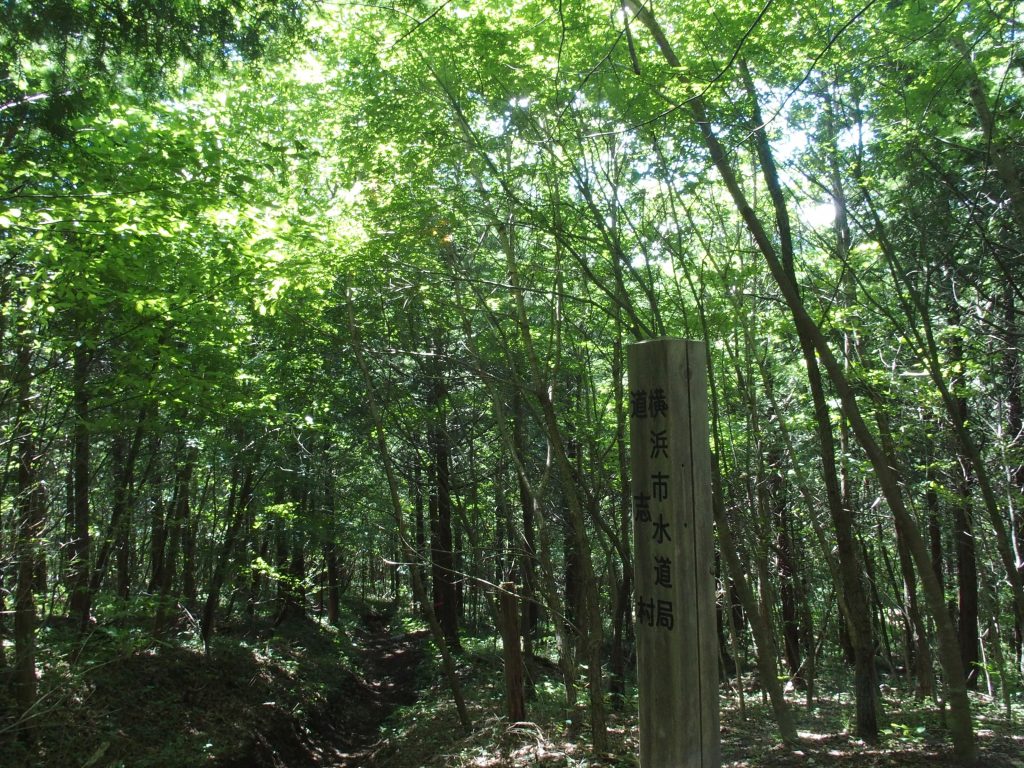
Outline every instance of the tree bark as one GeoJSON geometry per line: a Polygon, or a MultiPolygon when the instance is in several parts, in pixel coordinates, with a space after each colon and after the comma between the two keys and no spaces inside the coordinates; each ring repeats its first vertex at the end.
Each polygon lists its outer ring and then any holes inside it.
{"type": "Polygon", "coordinates": [[[962,460],[957,463],[959,472],[957,493],[958,497],[953,509],[953,531],[957,568],[957,626],[961,658],[966,674],[966,681],[969,689],[976,690],[978,682],[980,657],[979,651],[980,647],[978,603],[978,575],[970,498],[971,476],[969,464],[962,460]]]}
{"type": "Polygon", "coordinates": [[[166,631],[171,610],[172,592],[177,571],[177,562],[182,545],[185,528],[190,518],[190,497],[192,477],[197,453],[196,448],[186,448],[184,460],[176,472],[171,508],[167,528],[167,544],[165,549],[163,562],[160,568],[160,579],[156,586],[158,597],[157,613],[154,623],[154,637],[162,637],[166,631]]]}
{"type": "Polygon", "coordinates": [[[136,461],[147,410],[141,409],[134,433],[130,439],[124,431],[118,431],[111,440],[110,455],[111,475],[113,483],[111,513],[108,530],[102,542],[92,574],[91,589],[93,593],[99,590],[106,576],[111,552],[115,559],[115,593],[123,599],[128,599],[131,580],[129,569],[132,494],[136,461]]]}
{"type": "Polygon", "coordinates": [[[768,622],[759,608],[753,592],[744,576],[745,572],[737,554],[731,531],[722,502],[722,491],[717,454],[712,453],[713,489],[713,507],[720,548],[750,624],[755,643],[755,654],[761,683],[768,694],[782,741],[794,746],[799,740],[792,712],[785,699],[776,662],[777,648],[768,622]]]}
{"type": "MultiPolygon", "coordinates": [[[[539,622],[539,610],[537,580],[536,524],[534,517],[534,502],[528,482],[522,473],[516,472],[516,478],[520,502],[522,521],[522,545],[520,555],[521,593],[523,606],[521,618],[524,656],[529,660],[533,655],[533,644],[539,622]]],[[[512,412],[513,450],[518,450],[525,460],[525,437],[522,432],[525,421],[525,413],[522,406],[521,395],[517,389],[513,396],[512,412]]]]}
{"type": "Polygon", "coordinates": [[[457,651],[460,647],[459,630],[459,601],[456,585],[456,567],[452,511],[450,442],[447,427],[448,396],[444,370],[445,346],[438,329],[433,340],[429,388],[430,425],[428,439],[432,459],[433,491],[431,498],[431,554],[434,609],[450,648],[457,651]]]}
{"type": "Polygon", "coordinates": [[[619,484],[619,493],[617,505],[619,536],[622,546],[620,557],[621,573],[615,584],[614,568],[610,569],[613,575],[612,587],[615,595],[612,620],[612,644],[609,665],[609,690],[613,707],[620,709],[624,704],[626,688],[626,647],[632,626],[630,619],[630,607],[633,590],[632,581],[632,554],[630,550],[630,530],[632,523],[632,491],[629,453],[627,446],[627,429],[626,400],[624,386],[625,361],[621,312],[616,309],[616,335],[613,349],[612,372],[616,421],[615,439],[619,484]]]}
{"type": "Polygon", "coordinates": [[[456,590],[456,581],[452,519],[452,505],[450,481],[450,452],[444,427],[440,426],[433,431],[431,440],[433,451],[433,465],[436,494],[436,525],[432,531],[431,552],[432,556],[436,611],[449,646],[454,650],[458,650],[460,646],[458,620],[458,600],[456,590]]]}
{"type": "Polygon", "coordinates": [[[518,600],[515,591],[515,583],[505,582],[501,584],[499,595],[499,628],[503,644],[504,673],[506,700],[506,711],[510,725],[526,719],[523,658],[520,643],[518,600]]]}
{"type": "MultiPolygon", "coordinates": [[[[327,584],[326,609],[329,623],[333,626],[338,626],[340,621],[340,597],[342,589],[339,568],[339,547],[332,532],[324,548],[324,555],[326,570],[327,584]]],[[[334,477],[329,475],[326,480],[326,502],[331,521],[336,520],[336,507],[334,495],[334,477]]]]}
{"type": "Polygon", "coordinates": [[[79,343],[73,349],[72,396],[73,430],[72,443],[73,455],[72,476],[73,480],[72,537],[68,547],[69,557],[69,614],[78,622],[80,631],[85,631],[91,618],[90,559],[90,454],[88,373],[90,356],[83,344],[79,343]]]}
{"type": "Polygon", "coordinates": [[[17,476],[15,503],[17,524],[15,546],[17,561],[17,577],[14,606],[14,692],[19,718],[19,734],[26,742],[34,739],[34,728],[31,717],[37,698],[36,651],[36,612],[35,595],[38,542],[43,532],[43,516],[45,507],[44,488],[37,475],[37,449],[35,432],[36,426],[32,422],[33,405],[32,388],[33,377],[31,368],[32,354],[27,345],[20,345],[16,351],[14,377],[18,401],[14,435],[16,446],[17,476]]]}
{"type": "Polygon", "coordinates": [[[227,509],[228,525],[224,540],[214,566],[201,619],[201,634],[207,659],[211,656],[211,643],[215,632],[217,613],[221,592],[227,576],[229,565],[237,543],[238,537],[246,518],[252,497],[254,482],[254,469],[252,464],[246,468],[239,487],[240,468],[236,465],[233,469],[227,509]]]}

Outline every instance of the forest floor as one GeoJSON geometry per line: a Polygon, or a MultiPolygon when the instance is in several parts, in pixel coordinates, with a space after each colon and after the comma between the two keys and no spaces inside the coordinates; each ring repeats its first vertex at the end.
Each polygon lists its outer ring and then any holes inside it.
{"type": "MultiPolygon", "coordinates": [[[[590,756],[586,727],[569,721],[553,664],[533,666],[534,696],[528,703],[528,722],[510,725],[504,716],[500,649],[494,640],[466,638],[457,663],[474,725],[469,734],[460,730],[450,696],[423,629],[393,616],[382,605],[351,604],[342,629],[328,628],[310,619],[226,626],[214,641],[211,658],[205,658],[194,631],[185,625],[175,639],[154,645],[139,621],[95,629],[73,664],[71,649],[78,646],[71,629],[59,625],[43,629],[43,700],[33,721],[38,743],[31,751],[13,737],[8,700],[0,701],[0,768],[186,768],[490,768],[636,766],[637,734],[634,700],[609,716],[612,757],[598,763],[590,756]]],[[[770,710],[755,690],[747,695],[745,717],[740,717],[734,693],[721,689],[723,768],[822,766],[841,768],[953,766],[938,712],[916,702],[893,685],[887,688],[884,744],[872,748],[849,736],[851,705],[847,694],[819,698],[812,712],[793,701],[803,744],[791,752],[778,746],[770,710]]],[[[979,695],[974,701],[981,763],[986,768],[1024,768],[1024,707],[1017,701],[1016,724],[1008,722],[994,703],[979,695]]],[[[848,680],[826,680],[829,691],[849,690],[848,680]]]]}
{"type": "MultiPolygon", "coordinates": [[[[611,766],[636,768],[639,745],[635,701],[627,701],[622,710],[609,712],[610,757],[598,762],[591,756],[587,728],[567,721],[554,665],[535,667],[535,695],[527,704],[527,722],[510,725],[504,715],[500,649],[492,639],[477,641],[468,638],[460,659],[460,676],[474,723],[471,733],[461,733],[448,689],[438,672],[413,705],[399,709],[386,721],[376,755],[387,758],[376,765],[398,768],[587,768],[611,766]]],[[[801,740],[798,750],[780,747],[770,708],[757,689],[747,693],[742,718],[735,694],[723,687],[721,701],[722,768],[796,768],[806,766],[828,768],[942,768],[955,766],[938,711],[903,694],[894,683],[884,686],[886,722],[881,745],[871,746],[851,736],[852,702],[848,693],[818,698],[810,712],[802,704],[802,692],[790,694],[801,740]]],[[[1024,768],[1024,700],[1015,702],[1014,722],[1008,722],[986,696],[973,696],[980,765],[986,768],[1024,768]]],[[[850,690],[849,681],[838,679],[834,690],[850,690]]],[[[587,692],[578,692],[582,702],[587,692]]]]}
{"type": "Polygon", "coordinates": [[[362,768],[375,765],[374,753],[382,722],[397,707],[410,704],[416,696],[426,634],[393,626],[386,606],[361,605],[351,611],[343,629],[328,628],[311,619],[292,619],[276,626],[265,620],[249,625],[231,624],[220,629],[207,659],[195,632],[186,626],[175,638],[154,644],[144,623],[128,617],[117,625],[93,629],[81,650],[75,630],[59,622],[41,628],[41,703],[32,721],[36,743],[31,749],[15,737],[11,696],[0,697],[0,768],[191,768],[198,765],[219,768],[362,768]]]}

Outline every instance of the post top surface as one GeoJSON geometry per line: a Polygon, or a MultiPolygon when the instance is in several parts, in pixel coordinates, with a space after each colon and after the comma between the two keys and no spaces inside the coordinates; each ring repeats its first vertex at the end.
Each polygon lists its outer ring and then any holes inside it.
{"type": "Polygon", "coordinates": [[[681,336],[655,336],[649,339],[642,339],[638,341],[631,342],[634,344],[649,344],[653,342],[664,341],[691,341],[691,339],[685,339],[681,336]]]}
{"type": "Polygon", "coordinates": [[[680,345],[698,345],[703,348],[705,343],[701,340],[694,340],[681,337],[662,336],[629,343],[626,348],[638,349],[636,350],[654,347],[670,347],[680,345]]]}
{"type": "Polygon", "coordinates": [[[662,336],[631,342],[628,346],[637,346],[656,343],[676,342],[697,343],[704,343],[699,340],[687,339],[682,337],[662,336]]]}

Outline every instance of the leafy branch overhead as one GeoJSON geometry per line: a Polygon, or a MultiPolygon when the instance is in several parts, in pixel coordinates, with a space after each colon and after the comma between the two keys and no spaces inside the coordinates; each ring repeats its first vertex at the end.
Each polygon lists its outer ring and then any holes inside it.
{"type": "MultiPolygon", "coordinates": [[[[1018,3],[893,2],[683,3],[502,0],[376,3],[155,0],[12,0],[0,18],[0,606],[0,764],[59,763],[88,703],[86,664],[171,652],[247,669],[242,650],[290,680],[304,675],[301,653],[271,647],[289,637],[323,651],[326,635],[380,683],[386,666],[372,648],[414,649],[423,635],[384,637],[385,624],[425,627],[441,658],[436,704],[399,713],[452,737],[437,753],[514,765],[525,744],[480,746],[498,714],[498,636],[520,639],[525,673],[510,671],[507,716],[535,723],[550,754],[618,758],[635,748],[634,521],[645,502],[630,478],[627,345],[663,335],[704,341],[707,349],[717,627],[727,757],[758,765],[743,717],[770,728],[781,765],[822,744],[898,762],[903,749],[941,760],[997,764],[1012,742],[1024,678],[1024,398],[1020,356],[1024,214],[1024,72],[1018,3]]],[[[88,758],[145,764],[113,721],[78,732],[88,758]]],[[[231,749],[195,729],[186,764],[226,759],[231,749]]],[[[329,695],[313,716],[342,723],[329,695]]],[[[326,735],[309,749],[347,751],[326,735]]]]}

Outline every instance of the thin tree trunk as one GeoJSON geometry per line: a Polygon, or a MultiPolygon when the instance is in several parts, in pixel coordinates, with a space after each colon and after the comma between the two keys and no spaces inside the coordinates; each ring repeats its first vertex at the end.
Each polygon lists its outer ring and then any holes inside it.
{"type": "MultiPolygon", "coordinates": [[[[734,663],[734,673],[735,689],[737,694],[739,715],[742,722],[746,720],[746,710],[743,680],[743,672],[746,662],[745,653],[741,653],[738,622],[735,610],[727,606],[726,614],[733,659],[734,663]]],[[[735,586],[727,567],[723,567],[722,579],[724,584],[730,585],[725,594],[732,596],[735,586]]]]}
{"type": "Polygon", "coordinates": [[[504,672],[506,699],[506,712],[510,725],[522,721],[526,718],[523,658],[520,643],[518,600],[515,591],[515,584],[511,582],[503,582],[500,588],[499,597],[498,624],[503,643],[504,672]]]}
{"type": "Polygon", "coordinates": [[[111,552],[115,554],[116,592],[122,599],[127,599],[130,588],[129,562],[131,513],[131,491],[133,486],[135,466],[146,412],[144,408],[140,413],[134,434],[130,439],[124,432],[118,431],[111,440],[110,457],[112,479],[113,483],[111,513],[107,535],[103,539],[92,574],[91,589],[93,593],[99,590],[106,575],[111,552]]]}
{"type": "MultiPolygon", "coordinates": [[[[529,484],[521,473],[517,472],[516,477],[522,515],[522,540],[520,572],[522,584],[521,591],[523,606],[521,618],[524,656],[529,660],[533,655],[533,644],[539,622],[539,610],[537,582],[537,554],[534,512],[534,503],[529,484]]],[[[525,460],[525,437],[522,432],[525,419],[521,395],[517,389],[513,396],[512,415],[513,425],[513,450],[518,450],[525,460]]]]}
{"type": "Polygon", "coordinates": [[[442,362],[445,352],[440,337],[435,338],[430,402],[433,420],[429,440],[433,461],[435,512],[431,518],[431,547],[435,609],[449,647],[457,651],[460,647],[458,620],[458,598],[456,588],[456,569],[454,545],[450,467],[450,450],[446,416],[447,396],[442,362]]]}
{"type": "Polygon", "coordinates": [[[201,620],[201,634],[207,659],[211,654],[211,644],[215,631],[218,605],[230,562],[235,549],[239,534],[246,519],[253,493],[254,479],[254,467],[250,464],[246,469],[239,489],[239,478],[241,471],[237,465],[233,468],[227,508],[228,525],[222,545],[213,569],[201,620]]]}
{"type": "Polygon", "coordinates": [[[340,587],[338,553],[337,543],[332,540],[325,547],[324,555],[326,564],[327,590],[326,601],[326,610],[329,623],[333,626],[338,626],[340,619],[340,587]]]}
{"type": "Polygon", "coordinates": [[[712,454],[713,473],[713,507],[720,549],[723,555],[751,627],[755,643],[755,654],[761,683],[768,694],[782,741],[793,746],[799,742],[792,711],[785,700],[777,663],[777,648],[768,622],[759,607],[753,592],[744,575],[744,570],[738,556],[722,502],[722,491],[717,454],[712,454]]]}
{"type": "Polygon", "coordinates": [[[163,493],[163,480],[162,473],[158,473],[154,480],[153,487],[149,501],[150,511],[150,576],[147,589],[151,593],[158,591],[160,585],[163,581],[163,571],[165,563],[165,556],[168,534],[168,524],[163,493]]]}
{"type": "MultiPolygon", "coordinates": [[[[947,694],[950,707],[948,721],[956,757],[964,763],[975,762],[976,749],[971,713],[955,629],[945,611],[944,597],[932,571],[927,549],[916,522],[906,507],[893,467],[899,466],[895,456],[887,456],[865,422],[857,396],[820,328],[809,315],[782,263],[771,239],[743,192],[725,149],[718,138],[702,97],[698,96],[688,99],[687,103],[711,157],[730,194],[739,213],[765,259],[771,273],[789,308],[799,337],[812,343],[831,380],[856,437],[876,473],[877,479],[893,515],[896,526],[905,536],[921,577],[929,607],[935,621],[940,660],[946,674],[947,694]]],[[[648,9],[637,0],[625,0],[629,8],[649,30],[669,64],[682,73],[683,69],[662,30],[648,9]]]]}
{"type": "Polygon", "coordinates": [[[619,493],[617,506],[619,535],[623,551],[619,554],[621,575],[613,586],[615,590],[612,630],[612,644],[610,662],[609,688],[614,708],[619,709],[623,706],[626,689],[626,654],[627,634],[631,631],[630,612],[632,593],[632,555],[629,550],[630,540],[632,491],[629,455],[627,447],[624,381],[625,359],[623,344],[623,330],[620,310],[616,308],[616,333],[613,350],[612,375],[616,420],[615,444],[618,467],[619,493]]]}
{"type": "Polygon", "coordinates": [[[452,655],[445,638],[444,632],[426,595],[420,575],[420,561],[413,550],[412,540],[408,535],[403,506],[399,492],[398,482],[387,441],[370,371],[366,362],[362,342],[355,320],[350,296],[346,295],[349,330],[357,364],[362,376],[366,390],[366,401],[374,429],[378,451],[385,471],[392,510],[398,530],[398,535],[410,566],[410,576],[415,600],[421,605],[435,643],[442,657],[442,667],[449,684],[461,725],[467,732],[472,724],[464,698],[452,655]]]}
{"type": "MultiPolygon", "coordinates": [[[[328,532],[330,537],[324,548],[324,555],[326,570],[327,587],[326,606],[328,621],[332,626],[338,626],[340,622],[340,603],[341,587],[339,553],[339,548],[333,532],[328,532]]],[[[330,520],[336,520],[336,510],[334,482],[334,477],[328,473],[325,484],[326,504],[330,520]]]]}
{"type": "Polygon", "coordinates": [[[978,601],[978,575],[970,498],[971,478],[970,465],[963,461],[959,461],[958,498],[953,508],[953,531],[957,568],[957,626],[961,658],[966,674],[967,687],[972,690],[977,690],[980,656],[980,649],[978,601]]]}
{"type": "Polygon", "coordinates": [[[14,437],[16,444],[17,476],[15,503],[17,518],[15,549],[18,564],[14,606],[14,691],[19,717],[19,734],[26,742],[34,739],[32,716],[37,698],[36,651],[36,621],[35,585],[38,542],[42,534],[45,502],[44,496],[45,490],[37,475],[37,452],[35,428],[31,418],[33,409],[31,359],[31,350],[24,345],[17,348],[14,375],[18,398],[14,437]]]}
{"type": "Polygon", "coordinates": [[[84,346],[80,343],[73,350],[72,393],[72,407],[74,422],[72,442],[73,452],[72,476],[73,482],[72,527],[72,538],[68,545],[69,559],[69,613],[78,623],[81,631],[87,629],[91,616],[90,561],[90,448],[88,372],[90,357],[84,346]]]}
{"type": "MultiPolygon", "coordinates": [[[[413,484],[413,495],[415,523],[415,552],[418,562],[425,562],[427,558],[426,543],[427,521],[425,514],[425,503],[424,499],[422,461],[418,451],[414,459],[413,484]]],[[[432,580],[425,583],[425,590],[433,593],[432,580]]],[[[419,606],[420,610],[424,610],[424,606],[419,606]]],[[[424,578],[425,574],[420,577],[424,578]]]]}
{"type": "MultiPolygon", "coordinates": [[[[778,574],[780,586],[781,613],[784,654],[794,686],[802,687],[805,681],[800,678],[800,671],[802,666],[801,643],[801,628],[797,597],[797,582],[799,578],[796,567],[790,530],[789,512],[788,503],[783,499],[776,502],[773,517],[776,527],[776,547],[778,574]]],[[[782,477],[773,473],[780,486],[782,477]]]]}
{"type": "Polygon", "coordinates": [[[167,544],[164,555],[164,561],[160,569],[160,580],[156,587],[158,598],[157,614],[154,623],[154,636],[158,638],[163,636],[167,628],[172,599],[171,595],[177,573],[177,561],[181,549],[183,537],[190,515],[190,494],[192,477],[197,449],[188,448],[183,462],[176,473],[175,482],[167,534],[167,544]]]}

